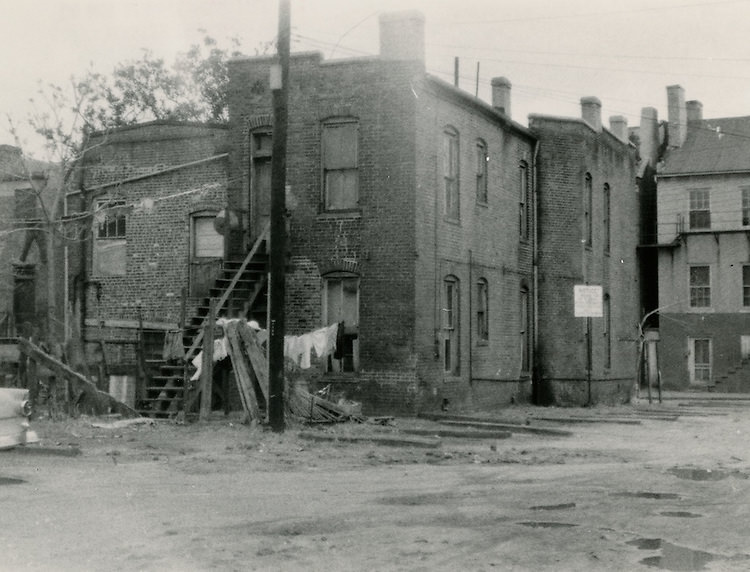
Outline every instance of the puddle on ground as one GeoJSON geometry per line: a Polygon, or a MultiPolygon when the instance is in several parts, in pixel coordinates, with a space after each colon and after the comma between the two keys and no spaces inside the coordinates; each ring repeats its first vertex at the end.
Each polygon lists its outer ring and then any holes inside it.
{"type": "Polygon", "coordinates": [[[705,569],[705,565],[718,557],[708,552],[700,551],[672,544],[662,539],[638,539],[628,542],[627,544],[636,546],[642,550],[661,550],[661,555],[644,558],[639,562],[647,566],[667,570],[696,571],[705,569]]]}
{"type": "Polygon", "coordinates": [[[706,469],[697,468],[673,467],[667,471],[681,479],[700,481],[718,481],[732,476],[736,478],[745,479],[749,479],[748,475],[737,470],[729,471],[706,469]]]}
{"type": "Polygon", "coordinates": [[[27,482],[24,480],[15,478],[5,477],[0,477],[0,485],[8,485],[21,484],[27,482]]]}
{"type": "Polygon", "coordinates": [[[529,527],[536,528],[567,528],[575,527],[579,526],[576,524],[557,522],[550,522],[528,521],[523,522],[517,522],[516,524],[529,527]]]}
{"type": "Polygon", "coordinates": [[[566,503],[562,504],[550,505],[545,505],[535,506],[531,507],[531,510],[560,510],[571,509],[576,507],[576,503],[566,503]]]}
{"type": "Polygon", "coordinates": [[[636,498],[640,498],[655,499],[659,500],[663,499],[674,500],[682,498],[678,494],[674,493],[641,492],[623,492],[619,493],[612,493],[612,496],[618,496],[636,498]]]}
{"type": "Polygon", "coordinates": [[[704,515],[689,512],[685,511],[665,511],[658,514],[669,517],[686,518],[699,518],[704,515]]]}

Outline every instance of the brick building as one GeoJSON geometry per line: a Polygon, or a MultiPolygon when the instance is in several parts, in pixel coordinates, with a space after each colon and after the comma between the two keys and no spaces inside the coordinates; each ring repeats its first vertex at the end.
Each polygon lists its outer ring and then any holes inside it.
{"type": "Polygon", "coordinates": [[[539,137],[538,172],[538,287],[536,393],[537,402],[570,405],[582,405],[591,402],[623,402],[629,399],[633,386],[639,314],[638,266],[636,252],[639,236],[639,195],[636,183],[636,147],[629,142],[626,120],[619,116],[611,117],[609,130],[602,126],[600,101],[595,96],[581,99],[582,118],[570,118],[530,115],[529,128],[539,137]],[[602,289],[602,317],[587,318],[574,316],[574,285],[597,285],[602,289]]]}
{"type": "Polygon", "coordinates": [[[658,176],[657,206],[659,279],[660,332],[659,353],[661,371],[666,388],[715,389],[719,391],[749,391],[747,363],[750,353],[750,247],[748,240],[750,221],[750,117],[702,119],[702,105],[697,101],[686,101],[683,87],[675,85],[667,87],[669,116],[668,149],[658,176]]]}
{"type": "Polygon", "coordinates": [[[212,283],[225,256],[223,235],[216,230],[214,220],[226,204],[226,127],[158,121],[96,134],[88,142],[88,149],[80,163],[80,188],[68,195],[68,208],[71,228],[76,224],[81,240],[70,242],[68,250],[68,297],[72,302],[71,326],[80,331],[90,350],[100,351],[102,340],[106,343],[106,361],[110,373],[132,374],[136,369],[135,343],[138,339],[138,331],[143,325],[145,342],[160,352],[166,331],[177,329],[184,299],[188,316],[212,283]]]}
{"type": "MultiPolygon", "coordinates": [[[[306,376],[312,385],[331,385],[335,391],[364,403],[365,412],[413,412],[424,408],[493,406],[530,398],[533,357],[534,134],[510,119],[509,82],[499,78],[494,83],[494,105],[490,105],[424,72],[424,20],[420,14],[409,12],[381,16],[381,57],[326,61],[317,53],[292,54],[290,69],[287,172],[291,263],[287,276],[287,331],[296,335],[343,319],[346,329],[344,358],[320,364],[306,376]]],[[[272,57],[242,57],[230,61],[230,202],[247,225],[242,236],[233,236],[229,250],[247,249],[268,216],[268,165],[272,128],[269,74],[272,57]]]]}

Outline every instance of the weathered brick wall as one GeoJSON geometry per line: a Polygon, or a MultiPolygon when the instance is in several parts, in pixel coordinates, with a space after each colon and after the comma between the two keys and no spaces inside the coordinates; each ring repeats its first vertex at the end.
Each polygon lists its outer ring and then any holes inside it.
{"type": "MultiPolygon", "coordinates": [[[[321,276],[332,271],[349,271],[360,275],[359,312],[360,373],[340,376],[339,385],[377,410],[413,410],[414,376],[414,206],[414,97],[409,85],[419,65],[405,62],[383,62],[376,59],[322,63],[318,54],[293,55],[290,73],[287,178],[295,204],[290,217],[290,272],[287,277],[287,332],[296,335],[321,327],[321,276]],[[359,126],[359,210],[345,213],[322,213],[321,123],[332,118],[356,118],[359,126]]],[[[272,101],[268,85],[269,58],[241,58],[231,62],[229,95],[231,124],[230,199],[238,208],[249,204],[249,134],[255,129],[269,127],[272,101]]],[[[305,375],[314,383],[320,372],[311,371],[305,375]]]]}
{"type": "Polygon", "coordinates": [[[637,258],[639,200],[635,184],[635,150],[605,130],[598,133],[581,120],[531,116],[530,127],[540,138],[538,169],[539,177],[539,261],[538,362],[541,400],[561,404],[582,404],[588,399],[586,336],[586,319],[574,317],[573,285],[586,283],[601,286],[611,300],[611,367],[605,368],[604,319],[592,317],[592,399],[607,402],[627,400],[635,373],[636,326],[639,320],[639,292],[637,258]],[[591,173],[593,194],[592,217],[593,226],[592,247],[585,247],[583,240],[584,214],[583,198],[585,173],[591,173]],[[610,186],[611,226],[610,253],[604,254],[603,188],[606,182],[610,186]]]}
{"type": "Polygon", "coordinates": [[[532,181],[533,138],[524,130],[510,125],[493,111],[467,96],[457,97],[454,90],[432,80],[419,85],[417,137],[417,201],[415,238],[417,247],[416,284],[416,340],[419,359],[418,367],[420,398],[423,408],[437,408],[447,399],[451,409],[470,408],[487,408],[529,399],[530,383],[521,381],[520,292],[522,283],[532,290],[532,242],[520,240],[519,215],[520,162],[527,162],[530,190],[532,181]],[[460,369],[459,376],[444,372],[441,321],[443,280],[448,274],[459,278],[460,300],[459,321],[460,369]],[[443,173],[443,134],[448,125],[459,134],[459,175],[460,219],[458,223],[446,219],[443,173]],[[489,335],[487,341],[478,340],[476,315],[477,301],[476,283],[482,277],[488,284],[489,335]],[[483,140],[487,149],[488,204],[476,201],[476,140],[483,140]]]}
{"type": "MultiPolygon", "coordinates": [[[[94,201],[108,198],[123,199],[129,207],[126,217],[127,251],[126,276],[92,276],[92,244],[90,239],[82,243],[87,282],[82,285],[80,278],[81,265],[80,254],[71,256],[72,269],[71,292],[84,288],[86,317],[98,320],[115,319],[137,320],[140,316],[145,321],[177,324],[179,322],[182,290],[188,286],[190,235],[190,214],[203,208],[220,209],[226,204],[226,159],[220,158],[190,166],[184,164],[204,160],[226,152],[226,129],[218,126],[184,125],[157,122],[119,130],[93,142],[101,143],[86,155],[82,176],[84,190],[174,167],[181,167],[165,173],[91,191],[94,201]]],[[[127,338],[133,336],[133,331],[93,328],[89,336],[108,338],[127,338]]],[[[114,360],[133,360],[132,348],[126,348],[121,355],[110,356],[114,360]]]]}

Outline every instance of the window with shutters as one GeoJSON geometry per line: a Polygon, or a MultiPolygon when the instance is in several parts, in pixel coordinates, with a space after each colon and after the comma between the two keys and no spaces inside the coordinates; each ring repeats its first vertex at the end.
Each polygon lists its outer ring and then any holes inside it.
{"type": "Polygon", "coordinates": [[[323,191],[323,210],[328,211],[341,211],[357,209],[359,205],[358,141],[358,123],[354,121],[342,121],[323,123],[322,134],[323,191]]]}

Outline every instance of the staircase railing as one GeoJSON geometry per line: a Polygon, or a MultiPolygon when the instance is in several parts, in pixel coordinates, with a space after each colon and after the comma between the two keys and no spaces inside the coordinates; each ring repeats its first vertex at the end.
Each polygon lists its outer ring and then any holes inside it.
{"type": "MultiPolygon", "coordinates": [[[[229,298],[233,290],[252,259],[258,251],[263,241],[267,239],[270,229],[270,222],[268,222],[260,234],[231,281],[220,298],[215,307],[215,311],[214,320],[218,317],[219,312],[229,298]]],[[[189,361],[201,346],[203,337],[204,327],[208,319],[207,315],[201,323],[200,331],[193,341],[185,356],[185,361],[189,361]]]]}

